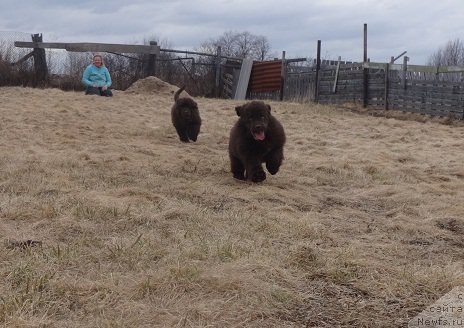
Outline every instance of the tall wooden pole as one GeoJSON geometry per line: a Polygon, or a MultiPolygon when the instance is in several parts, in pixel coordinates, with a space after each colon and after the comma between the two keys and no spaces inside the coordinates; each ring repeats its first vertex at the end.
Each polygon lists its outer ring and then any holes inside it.
{"type": "MultiPolygon", "coordinates": [[[[389,72],[390,64],[387,63],[385,69],[385,77],[384,84],[385,82],[384,93],[384,109],[387,110],[389,109],[388,104],[389,83],[389,72]]],[[[393,57],[392,58],[393,60],[393,57]]]]}
{"type": "Polygon", "coordinates": [[[282,51],[282,57],[281,76],[281,82],[280,93],[279,97],[280,101],[283,101],[284,97],[285,80],[286,68],[286,62],[285,58],[286,52],[284,51],[282,51]]]}
{"type": "Polygon", "coordinates": [[[407,74],[407,68],[408,64],[407,63],[409,59],[408,55],[403,58],[403,66],[402,75],[403,89],[406,90],[407,86],[407,80],[406,82],[407,74]]]}
{"type": "MultiPolygon", "coordinates": [[[[48,71],[46,59],[45,49],[36,47],[34,47],[32,54],[34,59],[35,77],[34,86],[37,86],[40,82],[45,83],[48,78],[48,71]]],[[[42,34],[33,34],[32,39],[33,43],[38,43],[43,41],[42,34]]]]}
{"type": "Polygon", "coordinates": [[[319,96],[319,73],[321,65],[321,40],[318,40],[317,45],[317,51],[316,68],[315,79],[314,96],[314,100],[317,104],[319,96]]]}
{"type": "MultiPolygon", "coordinates": [[[[368,104],[368,68],[364,68],[363,71],[363,108],[366,108],[368,104]]],[[[363,58],[363,62],[365,65],[368,61],[367,50],[367,24],[364,24],[364,45],[363,58]]]]}
{"type": "MultiPolygon", "coordinates": [[[[150,76],[155,76],[156,72],[156,54],[149,54],[148,57],[148,61],[145,73],[145,77],[150,76]]],[[[151,41],[149,42],[150,46],[157,46],[157,42],[155,41],[151,41]]]]}
{"type": "Polygon", "coordinates": [[[219,86],[220,82],[221,64],[221,48],[220,45],[217,49],[217,54],[215,64],[216,64],[215,73],[215,95],[218,99],[220,95],[220,90],[219,86]]]}

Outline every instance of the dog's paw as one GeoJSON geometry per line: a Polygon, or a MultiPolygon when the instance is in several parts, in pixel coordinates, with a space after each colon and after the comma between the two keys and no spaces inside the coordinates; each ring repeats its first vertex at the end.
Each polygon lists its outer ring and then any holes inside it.
{"type": "Polygon", "coordinates": [[[279,170],[280,166],[279,165],[275,165],[274,163],[274,165],[270,163],[266,163],[266,167],[268,171],[271,175],[275,175],[279,170]]]}
{"type": "Polygon", "coordinates": [[[262,171],[264,170],[254,171],[251,177],[252,182],[261,182],[265,180],[266,179],[266,175],[264,171],[262,171]]]}
{"type": "Polygon", "coordinates": [[[246,177],[242,174],[233,174],[233,176],[235,179],[242,180],[246,180],[246,177]]]}

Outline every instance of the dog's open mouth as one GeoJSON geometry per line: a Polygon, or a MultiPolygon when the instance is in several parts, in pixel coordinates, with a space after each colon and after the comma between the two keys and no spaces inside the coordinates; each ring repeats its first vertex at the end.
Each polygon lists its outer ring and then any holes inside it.
{"type": "Polygon", "coordinates": [[[253,134],[254,139],[257,140],[261,141],[265,139],[265,135],[264,131],[254,131],[253,134]]]}

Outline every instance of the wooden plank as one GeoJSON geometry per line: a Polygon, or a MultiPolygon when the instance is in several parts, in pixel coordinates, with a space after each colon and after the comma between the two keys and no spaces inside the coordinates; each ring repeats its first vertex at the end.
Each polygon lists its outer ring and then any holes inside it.
{"type": "MultiPolygon", "coordinates": [[[[434,81],[412,80],[407,80],[408,87],[426,88],[435,89],[441,88],[445,89],[450,89],[450,90],[454,89],[459,90],[457,89],[462,89],[464,86],[459,84],[455,82],[441,81],[434,81]]],[[[391,81],[390,85],[393,87],[396,86],[403,85],[402,84],[401,80],[394,80],[396,81],[391,81]]]]}
{"type": "Polygon", "coordinates": [[[285,86],[285,74],[287,66],[287,64],[285,56],[286,52],[284,51],[282,51],[282,63],[281,67],[280,84],[280,96],[279,100],[282,101],[283,101],[285,86]]]}
{"type": "Polygon", "coordinates": [[[234,97],[234,99],[238,100],[242,100],[246,99],[246,94],[250,77],[251,72],[253,64],[253,60],[249,58],[244,58],[242,62],[237,88],[234,97]]]}
{"type": "Polygon", "coordinates": [[[409,101],[404,99],[394,99],[388,100],[391,102],[391,106],[396,110],[400,110],[409,112],[413,112],[422,114],[426,114],[434,116],[446,116],[452,113],[458,114],[460,118],[462,114],[462,108],[457,107],[448,105],[448,106],[429,104],[418,103],[413,101],[409,101]]]}
{"type": "Polygon", "coordinates": [[[11,66],[19,65],[21,64],[34,55],[34,52],[31,52],[27,54],[16,62],[15,63],[11,63],[11,66]]]}
{"type": "MultiPolygon", "coordinates": [[[[440,66],[438,67],[434,66],[412,65],[407,64],[407,70],[412,72],[435,73],[441,73],[464,72],[464,65],[444,66],[440,66]]],[[[385,63],[368,62],[363,64],[363,68],[376,69],[385,69],[387,64],[385,63]]],[[[403,71],[403,64],[392,64],[389,68],[390,71],[403,71]]]]}
{"type": "Polygon", "coordinates": [[[253,99],[272,100],[278,100],[280,96],[280,92],[278,91],[274,91],[272,92],[250,92],[250,98],[253,99]]]}
{"type": "MultiPolygon", "coordinates": [[[[408,94],[412,94],[433,95],[438,97],[462,99],[464,97],[464,93],[462,89],[447,88],[443,88],[438,86],[434,87],[411,86],[408,86],[408,94]]],[[[392,91],[396,92],[400,89],[398,85],[391,85],[390,87],[392,91]]]]}
{"type": "Polygon", "coordinates": [[[160,47],[157,45],[139,45],[117,44],[93,43],[57,43],[35,42],[27,42],[15,41],[14,44],[16,47],[25,48],[43,48],[60,49],[64,49],[68,51],[81,52],[101,52],[124,53],[138,53],[151,54],[160,55],[160,47]]]}

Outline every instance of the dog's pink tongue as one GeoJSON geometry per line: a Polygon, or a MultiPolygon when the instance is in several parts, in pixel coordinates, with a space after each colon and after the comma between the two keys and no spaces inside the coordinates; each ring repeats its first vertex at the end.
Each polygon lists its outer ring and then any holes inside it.
{"type": "Polygon", "coordinates": [[[265,134],[262,130],[261,132],[258,132],[254,133],[254,137],[256,140],[260,140],[261,141],[265,139],[265,134]]]}

